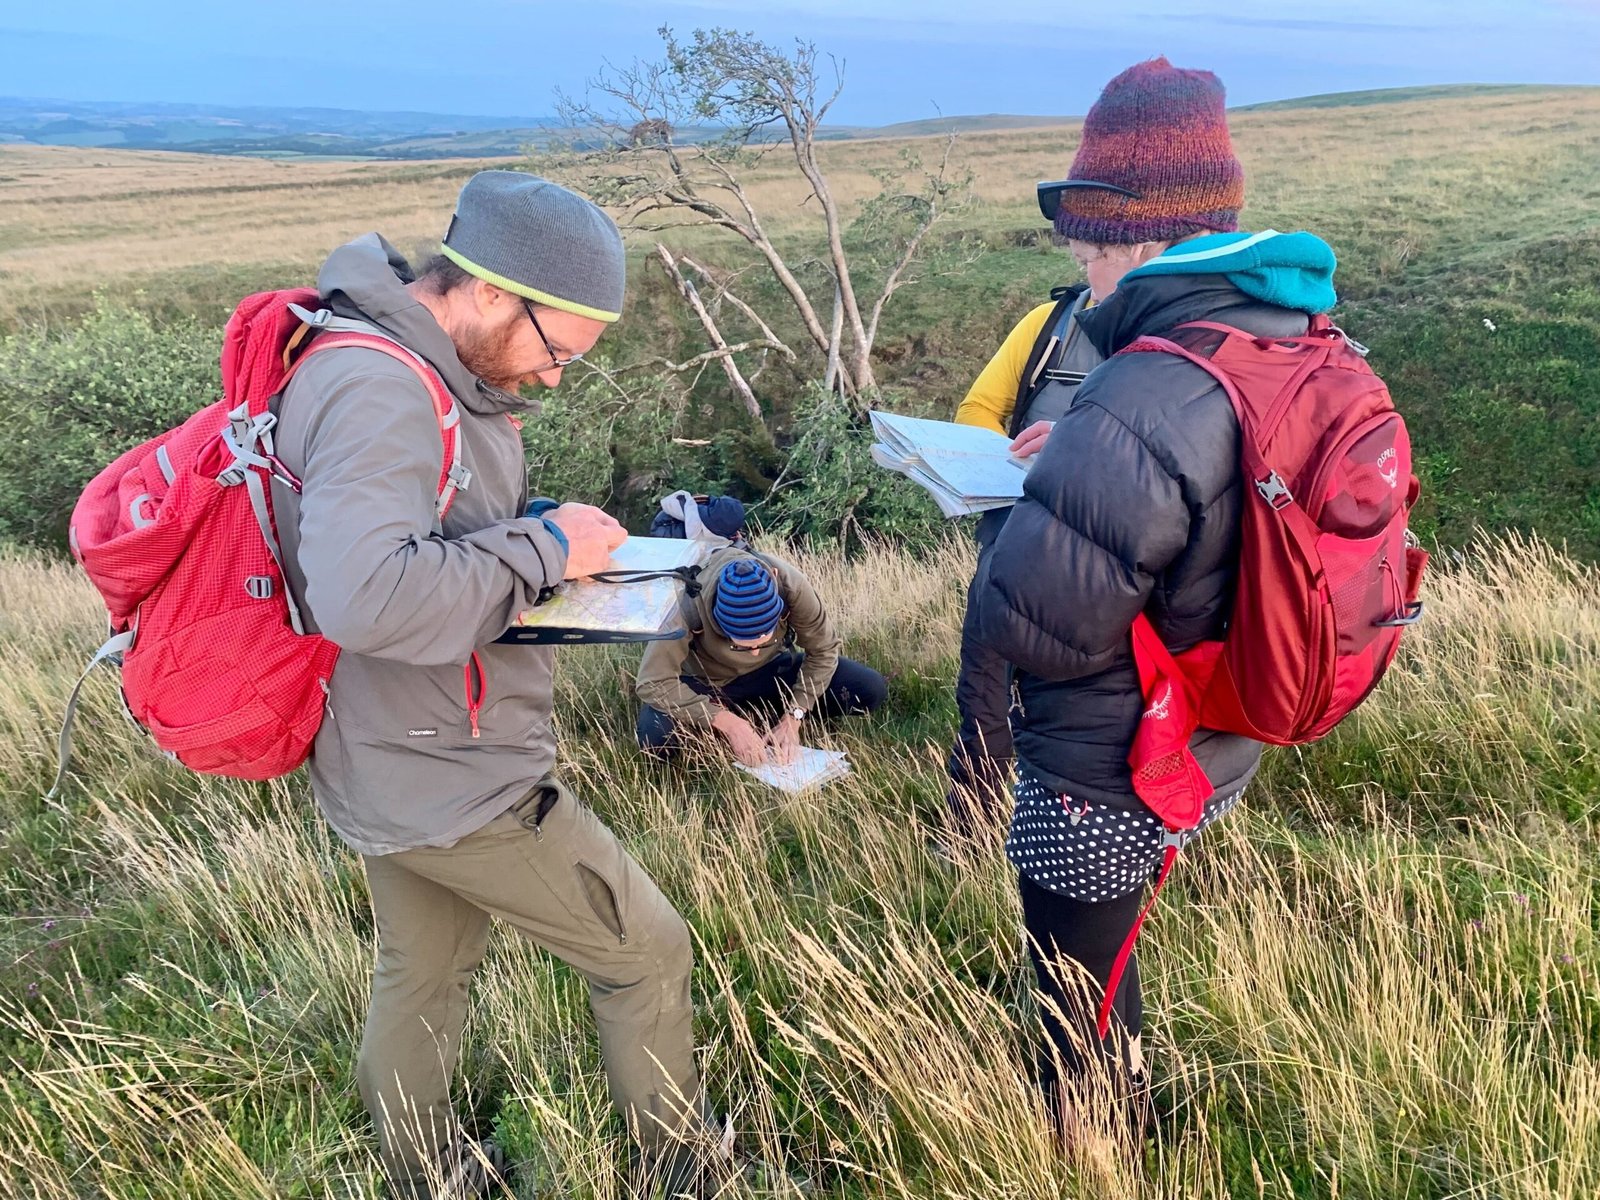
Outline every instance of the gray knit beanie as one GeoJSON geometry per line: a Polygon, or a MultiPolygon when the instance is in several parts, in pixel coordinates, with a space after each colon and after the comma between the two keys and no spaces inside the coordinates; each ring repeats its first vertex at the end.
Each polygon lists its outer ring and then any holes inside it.
{"type": "Polygon", "coordinates": [[[623,242],[614,222],[598,205],[558,185],[527,173],[488,169],[472,176],[463,187],[440,252],[470,274],[536,303],[609,323],[620,318],[624,293],[625,261],[623,242]]]}

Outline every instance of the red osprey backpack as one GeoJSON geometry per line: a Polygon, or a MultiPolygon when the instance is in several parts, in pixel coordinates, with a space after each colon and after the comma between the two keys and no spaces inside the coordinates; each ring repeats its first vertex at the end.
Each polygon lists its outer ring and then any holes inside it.
{"type": "MultiPolygon", "coordinates": [[[[1165,822],[1168,831],[1156,893],[1164,883],[1187,832],[1198,824],[1214,788],[1188,746],[1201,726],[1277,745],[1304,744],[1324,736],[1370,694],[1392,662],[1403,630],[1421,619],[1420,584],[1428,556],[1411,538],[1406,523],[1419,492],[1406,425],[1359,347],[1324,317],[1316,316],[1304,337],[1266,338],[1207,321],[1182,325],[1167,338],[1141,337],[1121,353],[1174,353],[1206,371],[1225,389],[1240,423],[1244,495],[1238,580],[1225,637],[1172,655],[1143,613],[1135,621],[1131,638],[1146,705],[1129,756],[1135,794],[1165,822]]],[[[1111,998],[1154,895],[1154,891],[1115,963],[1100,1015],[1101,1036],[1107,1032],[1111,998]]]]}
{"type": "Polygon", "coordinates": [[[73,689],[63,730],[56,790],[65,776],[73,717],[84,678],[103,659],[120,660],[124,705],[161,748],[193,771],[262,780],[286,774],[305,761],[322,718],[328,685],[340,648],[306,630],[285,579],[274,518],[272,486],[301,487],[274,452],[275,403],[298,367],[313,355],[353,345],[388,355],[414,370],[431,396],[444,448],[436,508],[440,518],[469,477],[460,462],[459,415],[445,383],[424,359],[384,334],[316,309],[319,294],[310,288],[251,295],[241,302],[226,326],[221,357],[223,397],[177,427],[123,454],[92,480],[73,510],[68,543],[106,603],[111,634],[73,689]]]}

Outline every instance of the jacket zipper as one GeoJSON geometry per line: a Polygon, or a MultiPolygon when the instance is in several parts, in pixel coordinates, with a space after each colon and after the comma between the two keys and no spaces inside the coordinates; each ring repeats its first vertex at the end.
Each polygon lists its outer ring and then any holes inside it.
{"type": "Polygon", "coordinates": [[[478,740],[481,736],[479,717],[487,685],[486,673],[482,660],[475,650],[463,668],[464,688],[471,738],[478,740]]]}

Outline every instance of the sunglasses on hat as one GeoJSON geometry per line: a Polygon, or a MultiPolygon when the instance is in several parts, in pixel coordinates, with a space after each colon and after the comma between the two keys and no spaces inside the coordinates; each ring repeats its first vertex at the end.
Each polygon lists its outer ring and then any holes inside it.
{"type": "Polygon", "coordinates": [[[1039,182],[1036,186],[1037,196],[1040,209],[1046,220],[1053,224],[1060,208],[1062,195],[1067,189],[1095,189],[1113,192],[1134,199],[1142,198],[1138,192],[1113,184],[1089,180],[1059,180],[1061,181],[1039,182]]]}

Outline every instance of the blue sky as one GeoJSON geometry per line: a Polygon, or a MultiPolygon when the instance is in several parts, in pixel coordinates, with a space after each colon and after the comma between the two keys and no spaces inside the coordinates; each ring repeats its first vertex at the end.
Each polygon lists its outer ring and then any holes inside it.
{"type": "Polygon", "coordinates": [[[178,101],[236,105],[300,105],[528,116],[549,114],[555,87],[578,92],[603,61],[654,55],[657,26],[731,25],[778,41],[803,36],[846,61],[846,90],[834,115],[841,122],[868,124],[970,113],[1081,114],[1106,80],[1133,61],[1163,52],[1179,65],[1208,67],[1222,76],[1234,104],[1331,91],[1450,82],[1600,83],[1600,0],[1344,0],[1333,6],[1293,6],[1262,0],[1122,0],[1109,4],[952,0],[701,0],[694,4],[617,0],[454,0],[330,0],[313,4],[179,0],[73,0],[56,6],[8,4],[0,15],[0,93],[88,100],[178,101]]]}

